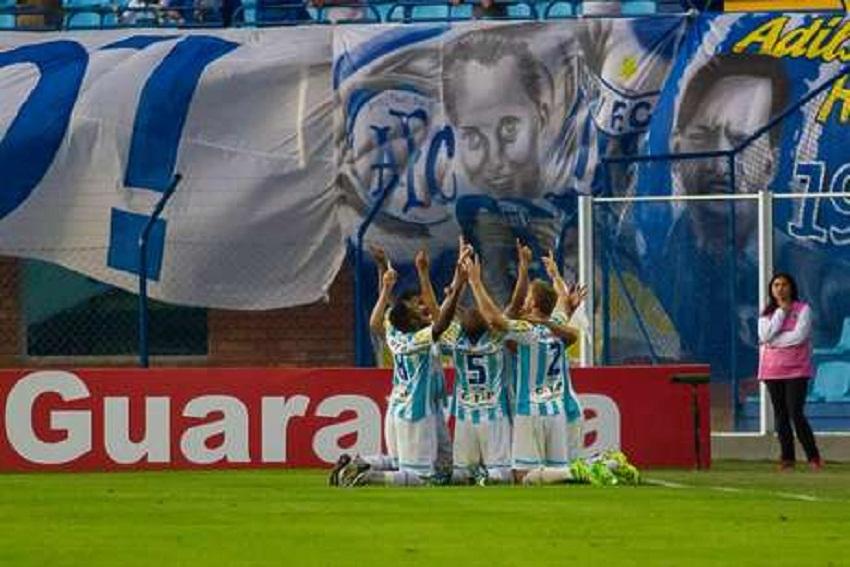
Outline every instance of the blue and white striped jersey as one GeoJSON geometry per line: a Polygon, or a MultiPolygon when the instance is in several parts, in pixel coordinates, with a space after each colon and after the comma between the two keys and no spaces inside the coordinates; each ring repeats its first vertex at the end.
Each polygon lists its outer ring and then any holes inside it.
{"type": "Polygon", "coordinates": [[[568,423],[572,423],[583,418],[583,410],[577,395],[572,386],[569,365],[569,356],[565,355],[568,360],[565,360],[566,372],[566,382],[564,390],[564,401],[568,423]]]}
{"type": "Polygon", "coordinates": [[[454,400],[452,406],[452,413],[458,420],[469,421],[476,424],[481,422],[510,416],[504,337],[503,333],[485,332],[474,344],[457,322],[453,322],[440,339],[441,344],[451,349],[455,370],[454,400]]]}
{"type": "MultiPolygon", "coordinates": [[[[519,320],[509,320],[506,340],[513,340],[517,343],[515,388],[515,414],[524,416],[539,415],[558,415],[565,412],[564,399],[568,369],[566,362],[564,342],[553,334],[546,326],[519,320]]],[[[557,311],[550,319],[556,324],[565,325],[568,320],[565,314],[557,311]]]]}
{"type": "Polygon", "coordinates": [[[440,394],[442,378],[441,368],[435,368],[435,357],[433,351],[432,329],[430,325],[411,333],[404,333],[394,327],[387,318],[384,325],[386,341],[393,358],[393,382],[388,411],[397,417],[409,421],[415,422],[436,413],[436,401],[440,394]]]}

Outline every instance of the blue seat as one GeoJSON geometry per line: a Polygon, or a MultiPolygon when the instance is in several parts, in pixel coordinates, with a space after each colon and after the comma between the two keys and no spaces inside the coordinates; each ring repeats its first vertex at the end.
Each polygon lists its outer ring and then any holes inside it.
{"type": "Polygon", "coordinates": [[[14,29],[16,26],[16,16],[11,12],[16,8],[17,0],[0,0],[0,9],[10,11],[0,15],[0,29],[14,29]]]}
{"type": "Polygon", "coordinates": [[[627,15],[634,16],[652,14],[656,13],[656,4],[654,1],[636,0],[624,0],[622,4],[622,14],[627,15]]]}
{"type": "Polygon", "coordinates": [[[447,2],[421,2],[416,0],[399,2],[392,4],[384,17],[384,21],[397,23],[404,22],[429,22],[460,21],[472,19],[472,6],[466,3],[455,6],[447,2]]]}
{"type": "Polygon", "coordinates": [[[823,363],[818,366],[815,378],[811,388],[810,401],[839,402],[850,402],[850,360],[845,361],[832,361],[823,363]]]}
{"type": "Polygon", "coordinates": [[[63,0],[63,7],[66,11],[64,25],[66,29],[94,29],[103,27],[101,11],[103,7],[100,0],[63,0]]]}
{"type": "Polygon", "coordinates": [[[843,320],[842,332],[837,342],[833,347],[823,348],[817,348],[813,349],[813,363],[817,366],[830,361],[839,360],[850,359],[850,316],[843,320]]]}
{"type": "Polygon", "coordinates": [[[578,0],[552,0],[539,9],[544,19],[550,19],[573,18],[579,13],[578,4],[578,0]]]}

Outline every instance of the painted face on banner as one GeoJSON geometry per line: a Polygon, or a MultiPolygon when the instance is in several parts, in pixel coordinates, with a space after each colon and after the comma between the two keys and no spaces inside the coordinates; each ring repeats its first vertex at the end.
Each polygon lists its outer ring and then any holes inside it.
{"type": "Polygon", "coordinates": [[[520,61],[515,57],[508,57],[495,66],[473,61],[465,63],[460,79],[455,84],[457,91],[451,94],[456,100],[457,122],[454,126],[458,142],[458,156],[465,175],[474,187],[498,198],[514,197],[533,198],[539,190],[540,162],[539,146],[541,133],[545,126],[545,115],[521,84],[517,84],[520,61]]]}
{"type": "MultiPolygon", "coordinates": [[[[742,143],[760,127],[768,123],[773,100],[772,87],[769,79],[761,77],[730,76],[717,81],[701,98],[691,120],[679,128],[674,140],[674,151],[685,153],[731,150],[742,143]]],[[[694,195],[728,193],[730,184],[729,161],[726,157],[677,161],[674,166],[677,192],[694,195]]],[[[769,186],[775,173],[774,154],[769,135],[765,134],[756,139],[743,153],[736,157],[736,193],[753,193],[769,186]]],[[[694,229],[702,240],[725,237],[725,227],[729,218],[729,202],[718,201],[694,202],[688,205],[694,220],[694,229]]],[[[742,206],[737,208],[736,223],[736,242],[740,245],[745,244],[756,228],[755,207],[742,206]]]]}

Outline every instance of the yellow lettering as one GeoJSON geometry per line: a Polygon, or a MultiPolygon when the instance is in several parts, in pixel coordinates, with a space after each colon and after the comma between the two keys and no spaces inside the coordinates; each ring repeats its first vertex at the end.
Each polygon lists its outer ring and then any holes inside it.
{"type": "Polygon", "coordinates": [[[850,39],[850,22],[844,24],[835,36],[830,41],[824,49],[822,60],[826,62],[831,62],[840,56],[841,49],[849,37],[850,39]]]}
{"type": "Polygon", "coordinates": [[[823,19],[818,19],[809,26],[795,29],[782,37],[774,48],[772,54],[779,58],[788,56],[797,58],[805,55],[809,43],[817,32],[823,26],[823,19]]]}
{"type": "Polygon", "coordinates": [[[842,104],[839,120],[841,124],[846,124],[850,119],[850,89],[844,87],[849,76],[845,75],[835,82],[826,99],[819,109],[817,116],[817,121],[822,124],[826,123],[833,111],[836,101],[842,104]]]}
{"type": "Polygon", "coordinates": [[[774,19],[766,23],[750,33],[734,45],[732,50],[735,54],[745,52],[752,45],[760,45],[759,53],[770,55],[776,43],[780,38],[784,28],[790,18],[785,16],[774,19]]]}
{"type": "Polygon", "coordinates": [[[822,57],[826,49],[823,45],[824,41],[834,29],[843,19],[840,17],[833,17],[828,23],[826,28],[819,31],[814,39],[810,43],[805,56],[807,59],[814,60],[818,59],[822,57]]]}

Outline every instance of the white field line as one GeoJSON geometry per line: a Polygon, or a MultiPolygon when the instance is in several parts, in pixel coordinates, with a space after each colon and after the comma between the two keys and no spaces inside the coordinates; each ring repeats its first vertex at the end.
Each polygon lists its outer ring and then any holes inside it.
{"type": "Polygon", "coordinates": [[[645,478],[641,478],[641,482],[645,484],[656,486],[660,486],[668,488],[675,488],[679,489],[684,488],[693,488],[693,486],[674,482],[657,479],[645,478]]]}
{"type": "Polygon", "coordinates": [[[774,496],[787,499],[799,500],[809,502],[821,502],[830,500],[810,495],[797,493],[749,489],[735,487],[721,486],[700,486],[649,478],[644,478],[643,481],[646,484],[668,488],[681,489],[696,488],[703,488],[716,491],[730,493],[741,493],[746,492],[759,493],[763,493],[774,496]]]}

